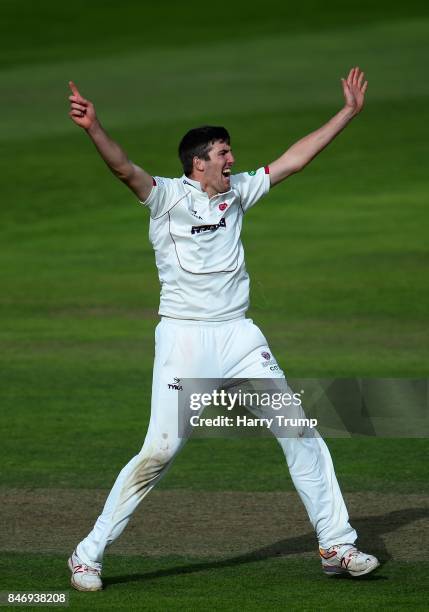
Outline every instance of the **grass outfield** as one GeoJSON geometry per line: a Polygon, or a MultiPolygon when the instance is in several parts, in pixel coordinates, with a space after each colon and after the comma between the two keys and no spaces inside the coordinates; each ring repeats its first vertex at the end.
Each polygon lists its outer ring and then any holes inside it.
{"type": "MultiPolygon", "coordinates": [[[[43,0],[34,11],[24,1],[2,3],[2,83],[0,140],[3,147],[1,333],[1,490],[75,495],[108,490],[121,466],[140,448],[148,421],[153,350],[159,291],[153,254],[147,237],[149,217],[132,194],[110,175],[87,138],[67,117],[67,81],[72,78],[95,105],[105,126],[135,160],[154,175],[178,176],[177,143],[187,128],[204,123],[224,124],[231,131],[237,171],[251,170],[275,159],[287,146],[331,117],[341,105],[340,76],[359,63],[370,80],[365,110],[311,166],[279,186],[246,216],[243,235],[252,286],[250,316],[263,329],[277,358],[289,377],[428,377],[428,290],[427,207],[428,195],[426,126],[429,121],[429,86],[426,78],[429,9],[425,3],[362,2],[352,7],[339,2],[288,7],[275,0],[265,12],[238,1],[229,7],[230,15],[217,25],[190,2],[187,16],[172,2],[164,16],[145,3],[75,2],[68,12],[49,0],[43,0]]],[[[351,600],[356,608],[423,609],[428,568],[427,511],[418,510],[428,494],[427,439],[350,438],[328,440],[342,487],[350,498],[365,544],[372,541],[386,563],[373,578],[362,581],[324,579],[309,539],[286,540],[280,550],[275,544],[284,537],[282,524],[257,548],[252,539],[252,525],[241,541],[242,553],[171,555],[163,549],[148,556],[143,538],[140,556],[126,552],[105,557],[106,591],[95,595],[70,593],[75,608],[190,609],[340,609],[351,600]],[[395,553],[414,537],[419,559],[395,553]],[[384,496],[402,497],[394,516],[384,496]],[[366,495],[373,500],[379,491],[381,502],[365,511],[366,495]]],[[[278,444],[268,439],[191,439],[158,489],[166,494],[212,495],[293,490],[278,444]]],[[[29,540],[20,552],[10,547],[10,525],[2,524],[0,590],[67,590],[67,514],[62,514],[65,548],[31,550],[31,531],[41,519],[30,505],[20,505],[21,517],[28,510],[28,525],[14,523],[17,536],[27,528],[29,540]]],[[[54,499],[44,507],[56,522],[54,499]]],[[[177,524],[167,525],[175,539],[181,537],[177,524]]],[[[227,538],[228,521],[219,528],[227,538]]]]}
{"type": "MultiPolygon", "coordinates": [[[[156,561],[133,557],[110,557],[106,563],[106,570],[109,574],[103,594],[70,592],[70,608],[75,609],[106,609],[110,608],[158,610],[233,610],[243,607],[247,610],[282,610],[287,609],[309,611],[327,609],[344,609],[344,602],[352,602],[353,609],[366,610],[374,609],[374,602],[383,609],[423,609],[422,583],[426,582],[427,566],[417,562],[389,564],[367,579],[351,580],[324,577],[317,567],[302,559],[266,558],[235,558],[222,561],[203,561],[186,558],[166,558],[156,561]]],[[[37,591],[64,591],[62,576],[64,569],[64,557],[47,556],[45,565],[40,563],[40,557],[35,555],[10,555],[7,571],[2,573],[0,584],[2,589],[22,589],[16,575],[23,572],[27,577],[27,589],[37,591]]]]}

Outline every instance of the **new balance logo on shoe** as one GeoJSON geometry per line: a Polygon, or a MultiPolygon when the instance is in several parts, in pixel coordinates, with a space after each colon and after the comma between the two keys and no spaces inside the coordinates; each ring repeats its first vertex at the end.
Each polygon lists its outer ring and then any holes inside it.
{"type": "Polygon", "coordinates": [[[72,574],[71,579],[71,584],[76,590],[83,591],[97,591],[102,590],[103,587],[101,577],[101,569],[98,569],[85,564],[78,556],[75,551],[74,551],[68,561],[68,566],[72,574]]]}
{"type": "Polygon", "coordinates": [[[380,564],[378,560],[375,556],[360,551],[352,544],[340,544],[332,546],[328,550],[319,549],[323,569],[324,573],[330,576],[335,575],[347,574],[353,577],[357,577],[368,574],[376,569],[380,564]]]}

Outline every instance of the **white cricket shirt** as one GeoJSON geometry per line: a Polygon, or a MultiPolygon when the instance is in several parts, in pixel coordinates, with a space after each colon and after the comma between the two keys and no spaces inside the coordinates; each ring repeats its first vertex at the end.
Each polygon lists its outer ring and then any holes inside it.
{"type": "Polygon", "coordinates": [[[253,172],[231,175],[230,190],[210,198],[201,188],[200,183],[190,179],[184,175],[180,178],[154,177],[152,190],[146,202],[140,202],[150,209],[150,222],[149,237],[154,248],[161,288],[159,315],[173,318],[215,321],[226,320],[243,317],[249,305],[249,279],[245,266],[243,246],[240,237],[244,213],[270,190],[269,168],[265,167],[253,172]]]}

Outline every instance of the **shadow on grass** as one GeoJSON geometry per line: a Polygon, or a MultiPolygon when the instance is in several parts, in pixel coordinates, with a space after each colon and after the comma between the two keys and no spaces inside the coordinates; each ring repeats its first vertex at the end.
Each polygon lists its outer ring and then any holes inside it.
{"type": "MultiPolygon", "coordinates": [[[[172,568],[156,570],[152,572],[138,573],[107,578],[103,580],[105,586],[122,583],[151,580],[166,577],[226,568],[259,561],[275,557],[285,557],[296,554],[310,552],[315,552],[316,559],[317,543],[314,533],[309,533],[304,535],[279,541],[275,543],[241,555],[225,559],[196,562],[172,568]]],[[[361,518],[353,520],[352,524],[360,535],[358,543],[360,549],[377,556],[382,564],[391,559],[382,537],[412,522],[429,516],[429,509],[421,508],[409,508],[381,515],[361,518]]],[[[386,580],[387,578],[373,573],[366,576],[359,577],[358,581],[367,581],[386,580]]],[[[337,576],[333,579],[349,579],[349,576],[337,576]]]]}

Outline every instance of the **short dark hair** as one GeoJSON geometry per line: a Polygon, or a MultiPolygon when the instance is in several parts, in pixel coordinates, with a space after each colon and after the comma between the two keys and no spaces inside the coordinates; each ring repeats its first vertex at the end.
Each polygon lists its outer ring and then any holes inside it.
{"type": "Polygon", "coordinates": [[[178,151],[183,167],[184,174],[187,176],[192,173],[193,167],[193,159],[195,156],[205,160],[209,160],[209,153],[215,141],[224,142],[229,145],[230,143],[230,137],[228,132],[224,127],[206,126],[196,128],[192,129],[187,132],[180,142],[178,151]]]}

